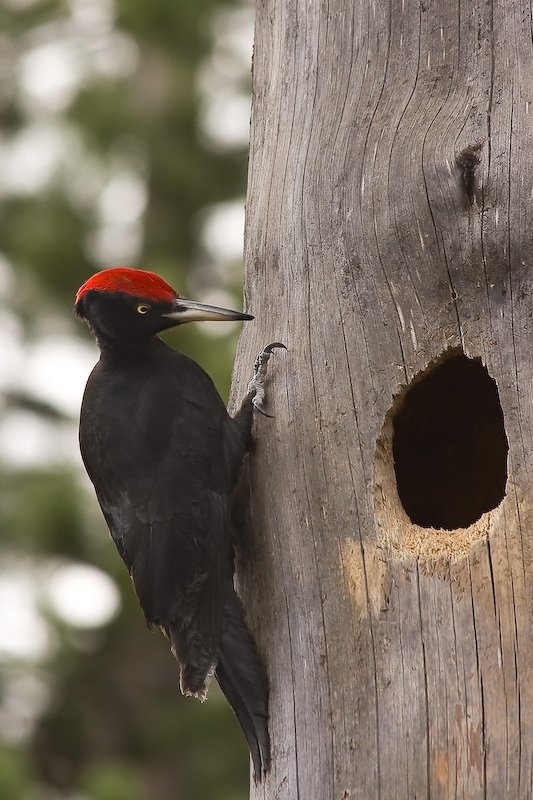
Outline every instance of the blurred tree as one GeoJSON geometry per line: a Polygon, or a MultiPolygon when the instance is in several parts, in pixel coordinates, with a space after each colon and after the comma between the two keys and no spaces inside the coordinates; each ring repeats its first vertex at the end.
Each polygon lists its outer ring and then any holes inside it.
{"type": "MultiPolygon", "coordinates": [[[[97,353],[91,343],[70,352],[69,368],[54,367],[56,346],[88,341],[86,331],[71,319],[74,290],[96,269],[119,262],[152,268],[189,296],[203,297],[207,290],[232,294],[229,303],[240,303],[241,265],[233,247],[219,255],[216,234],[209,238],[209,225],[222,205],[241,197],[244,191],[247,131],[219,138],[201,122],[216,109],[218,87],[225,86],[246,108],[249,78],[251,9],[240,0],[198,0],[194,3],[142,0],[4,0],[0,7],[0,328],[5,346],[0,361],[0,477],[4,490],[0,499],[0,598],[9,609],[0,625],[0,796],[20,799],[79,798],[86,800],[164,800],[184,797],[236,800],[247,796],[247,752],[236,722],[215,686],[205,707],[179,697],[177,672],[164,639],[149,633],[78,464],[73,401],[68,387],[77,369],[85,372],[97,353]],[[75,625],[69,617],[76,598],[67,596],[59,607],[50,600],[54,576],[73,562],[88,562],[111,576],[120,590],[120,606],[104,625],[75,625]]],[[[190,326],[173,342],[204,364],[225,394],[228,389],[236,330],[211,331],[190,326]]]]}

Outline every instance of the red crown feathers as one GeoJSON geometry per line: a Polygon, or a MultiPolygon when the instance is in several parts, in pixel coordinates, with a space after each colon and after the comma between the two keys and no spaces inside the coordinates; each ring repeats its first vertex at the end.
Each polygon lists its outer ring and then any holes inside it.
{"type": "Polygon", "coordinates": [[[173,302],[178,296],[177,292],[157,274],[149,271],[119,266],[102,270],[91,276],[79,289],[76,295],[75,301],[76,305],[88,291],[93,290],[100,291],[119,292],[146,299],[156,302],[173,302]]]}

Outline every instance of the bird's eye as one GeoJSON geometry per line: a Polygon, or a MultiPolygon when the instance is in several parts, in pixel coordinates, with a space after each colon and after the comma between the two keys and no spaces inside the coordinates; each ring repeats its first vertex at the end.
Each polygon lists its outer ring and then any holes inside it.
{"type": "Polygon", "coordinates": [[[147,304],[141,304],[137,305],[136,309],[139,314],[143,314],[143,315],[149,312],[151,308],[151,306],[147,304]]]}

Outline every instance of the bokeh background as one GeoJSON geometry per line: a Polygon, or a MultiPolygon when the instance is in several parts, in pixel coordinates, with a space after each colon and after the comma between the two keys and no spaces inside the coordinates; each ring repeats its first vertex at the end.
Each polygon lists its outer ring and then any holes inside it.
{"type": "MultiPolygon", "coordinates": [[[[237,308],[241,302],[243,217],[254,8],[244,0],[0,0],[0,798],[7,800],[241,800],[248,795],[248,755],[239,727],[214,683],[206,705],[179,697],[177,669],[162,635],[147,632],[126,572],[109,538],[81,464],[77,446],[77,415],[85,380],[98,355],[88,332],[72,315],[73,294],[94,270],[117,263],[154,269],[188,297],[237,308]]],[[[227,395],[238,327],[214,324],[191,325],[169,339],[196,359],[213,375],[223,396],[227,395]]]]}

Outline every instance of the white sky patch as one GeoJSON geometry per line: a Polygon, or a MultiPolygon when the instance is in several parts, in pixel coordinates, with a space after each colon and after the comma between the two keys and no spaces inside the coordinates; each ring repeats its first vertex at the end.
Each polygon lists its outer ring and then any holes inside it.
{"type": "Polygon", "coordinates": [[[200,111],[200,127],[207,140],[212,146],[220,148],[233,148],[246,146],[249,138],[249,131],[251,100],[246,87],[250,79],[254,23],[254,13],[251,4],[243,4],[242,8],[219,12],[213,23],[213,50],[211,56],[205,61],[198,75],[198,85],[202,98],[202,105],[200,111]]]}
{"type": "Polygon", "coordinates": [[[18,318],[5,307],[0,310],[0,339],[2,343],[0,350],[0,389],[6,389],[13,388],[13,375],[17,374],[23,364],[25,355],[22,343],[22,327],[18,318]]]}
{"type": "Polygon", "coordinates": [[[204,218],[201,229],[201,241],[206,251],[213,260],[242,260],[244,233],[244,204],[242,200],[223,203],[211,206],[204,211],[204,218]]]}
{"type": "Polygon", "coordinates": [[[95,75],[111,78],[120,78],[130,76],[139,65],[139,49],[133,39],[124,33],[113,29],[113,8],[110,3],[99,0],[72,0],[71,5],[71,16],[63,23],[53,23],[33,29],[31,46],[19,57],[18,80],[22,103],[29,115],[35,117],[39,112],[58,113],[68,107],[81,87],[95,75]]]}
{"type": "Polygon", "coordinates": [[[230,84],[234,86],[241,85],[244,80],[250,80],[254,30],[254,11],[253,4],[245,1],[240,8],[222,10],[214,16],[212,23],[212,50],[210,55],[205,61],[197,76],[198,85],[201,91],[208,95],[214,90],[226,87],[230,84]]]}
{"type": "Polygon", "coordinates": [[[136,261],[142,248],[144,233],[143,219],[147,203],[147,189],[145,179],[138,171],[123,165],[114,168],[107,182],[101,191],[97,205],[99,225],[88,237],[86,245],[89,256],[96,265],[119,263],[131,263],[136,261]]]}
{"type": "Polygon", "coordinates": [[[102,31],[107,31],[112,27],[114,16],[114,5],[112,0],[69,0],[68,4],[72,18],[79,26],[87,30],[102,31]]]}
{"type": "Polygon", "coordinates": [[[216,15],[213,22],[214,54],[215,59],[221,52],[231,56],[232,60],[240,64],[241,68],[249,69],[251,65],[251,56],[253,44],[255,13],[253,4],[249,2],[244,2],[242,7],[223,11],[216,15]]]}
{"type": "Polygon", "coordinates": [[[126,264],[136,262],[142,247],[144,232],[143,227],[139,224],[123,226],[104,225],[89,235],[86,242],[87,254],[99,269],[103,265],[111,265],[119,263],[126,264]]]}
{"type": "Polygon", "coordinates": [[[90,564],[70,563],[51,567],[43,565],[35,567],[11,562],[9,571],[0,571],[0,606],[2,610],[0,617],[0,657],[19,658],[38,661],[48,652],[52,643],[47,623],[41,612],[42,602],[67,624],[80,629],[93,629],[108,624],[120,610],[120,594],[115,584],[105,573],[90,564]]]}
{"type": "Polygon", "coordinates": [[[51,336],[38,341],[28,349],[23,367],[23,376],[20,382],[21,387],[36,397],[52,404],[64,413],[74,417],[78,414],[85,385],[88,377],[97,360],[97,352],[94,346],[65,336],[51,336]]]}
{"type": "Polygon", "coordinates": [[[19,65],[20,83],[24,100],[30,108],[34,105],[53,111],[61,111],[71,103],[82,81],[83,71],[79,57],[79,51],[74,42],[65,40],[46,43],[35,48],[21,56],[19,65]]]}
{"type": "Polygon", "coordinates": [[[75,423],[58,425],[44,419],[29,411],[21,410],[9,410],[0,416],[0,458],[11,467],[17,469],[44,467],[54,464],[63,464],[67,463],[77,466],[81,464],[75,423]]]}
{"type": "Polygon", "coordinates": [[[112,176],[101,194],[99,202],[99,213],[108,225],[123,226],[138,222],[144,213],[147,202],[147,193],[144,180],[132,171],[122,171],[112,176]]]}
{"type": "Polygon", "coordinates": [[[49,650],[50,642],[48,627],[41,617],[38,606],[38,585],[32,571],[12,567],[9,572],[5,571],[0,572],[0,607],[2,611],[0,618],[0,658],[6,657],[26,659],[32,661],[37,661],[43,658],[49,650]]]}
{"type": "Polygon", "coordinates": [[[70,131],[70,136],[63,166],[63,184],[62,188],[69,199],[75,207],[83,211],[89,208],[90,214],[94,213],[94,208],[106,183],[105,169],[101,160],[87,149],[79,138],[70,131]]]}
{"type": "Polygon", "coordinates": [[[209,141],[218,146],[229,148],[245,147],[249,140],[250,108],[250,99],[248,95],[240,95],[227,91],[219,92],[205,103],[200,113],[200,124],[209,141]]]}
{"type": "Polygon", "coordinates": [[[0,158],[0,163],[2,190],[12,194],[32,194],[41,191],[50,180],[58,166],[65,149],[65,139],[59,126],[43,122],[34,124],[25,128],[8,144],[4,144],[0,158]]]}
{"type": "Polygon", "coordinates": [[[138,68],[139,58],[139,50],[135,42],[130,37],[114,31],[100,46],[93,49],[90,54],[91,58],[91,71],[108,78],[122,78],[130,75],[138,68]]]}
{"type": "Polygon", "coordinates": [[[55,427],[39,419],[33,414],[23,411],[10,411],[2,415],[0,423],[0,457],[12,466],[19,468],[48,464],[54,460],[53,455],[57,448],[57,437],[55,427]]]}
{"type": "Polygon", "coordinates": [[[57,616],[67,624],[80,629],[93,629],[109,623],[116,615],[120,608],[120,595],[113,581],[102,571],[92,566],[84,564],[69,564],[57,568],[48,579],[46,597],[47,602],[57,616]]]}

